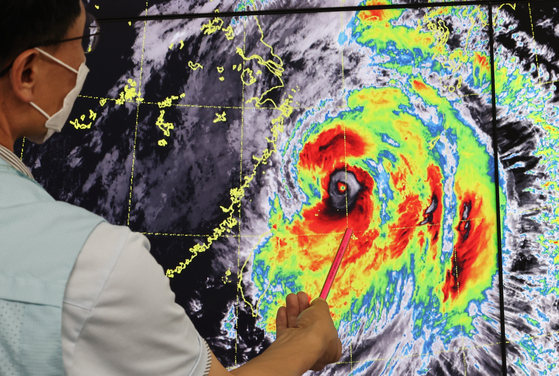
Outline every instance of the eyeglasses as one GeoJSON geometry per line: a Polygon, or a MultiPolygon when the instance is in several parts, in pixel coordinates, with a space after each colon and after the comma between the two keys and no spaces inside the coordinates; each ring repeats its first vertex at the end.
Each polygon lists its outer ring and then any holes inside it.
{"type": "Polygon", "coordinates": [[[101,32],[100,26],[97,20],[92,14],[86,13],[86,20],[84,28],[83,36],[79,37],[62,40],[57,42],[53,42],[53,44],[56,44],[69,41],[81,39],[82,41],[82,47],[85,54],[92,52],[96,47],[98,43],[101,32]]]}
{"type": "MultiPolygon", "coordinates": [[[[97,20],[92,14],[86,13],[86,20],[83,35],[79,37],[72,38],[60,40],[43,42],[39,45],[33,46],[25,49],[31,49],[36,47],[45,46],[50,46],[60,44],[60,43],[72,41],[80,39],[82,40],[82,47],[85,54],[92,52],[96,47],[98,43],[100,37],[101,31],[99,24],[97,20]]],[[[0,72],[0,78],[4,76],[9,72],[13,65],[13,62],[0,72]]]]}

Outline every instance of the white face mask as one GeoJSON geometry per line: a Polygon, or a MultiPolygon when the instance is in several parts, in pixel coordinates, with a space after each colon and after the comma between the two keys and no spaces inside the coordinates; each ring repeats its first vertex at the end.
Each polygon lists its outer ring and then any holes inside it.
{"type": "Polygon", "coordinates": [[[85,64],[85,62],[81,64],[78,71],[51,55],[38,48],[36,50],[55,61],[73,72],[77,74],[76,85],[67,95],[64,100],[62,108],[58,112],[51,116],[50,116],[33,102],[29,103],[48,119],[45,124],[45,126],[48,130],[44,136],[32,136],[27,138],[33,142],[41,144],[49,138],[56,132],[60,132],[67,121],[75,101],[77,98],[83,86],[89,70],[85,64]]]}

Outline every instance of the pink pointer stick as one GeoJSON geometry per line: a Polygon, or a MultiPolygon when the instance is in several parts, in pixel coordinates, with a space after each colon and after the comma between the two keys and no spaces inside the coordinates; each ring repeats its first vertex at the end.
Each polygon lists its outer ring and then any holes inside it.
{"type": "Polygon", "coordinates": [[[331,288],[340,265],[343,257],[348,245],[351,238],[352,233],[352,229],[348,228],[345,233],[333,263],[326,279],[324,286],[320,295],[320,298],[327,300],[326,299],[331,288]]]}

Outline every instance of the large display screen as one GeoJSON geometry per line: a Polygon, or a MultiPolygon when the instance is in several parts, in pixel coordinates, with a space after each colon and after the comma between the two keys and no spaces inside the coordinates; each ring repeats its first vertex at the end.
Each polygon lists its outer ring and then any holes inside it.
{"type": "Polygon", "coordinates": [[[57,199],[80,205],[119,225],[125,225],[149,237],[152,254],[163,267],[179,302],[224,366],[235,368],[263,351],[275,339],[275,314],[289,292],[306,291],[313,299],[319,295],[346,228],[354,232],[328,299],[344,350],[340,361],[322,370],[321,375],[559,375],[559,232],[558,146],[559,18],[556,2],[504,3],[476,1],[455,3],[308,1],[192,1],[88,0],[85,7],[100,20],[102,35],[97,49],[86,58],[91,72],[65,130],[41,147],[23,139],[15,148],[40,183],[57,199]]]}

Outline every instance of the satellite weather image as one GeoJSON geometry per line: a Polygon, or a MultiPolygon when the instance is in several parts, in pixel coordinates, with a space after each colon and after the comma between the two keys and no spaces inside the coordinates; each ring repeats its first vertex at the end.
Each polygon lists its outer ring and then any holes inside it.
{"type": "Polygon", "coordinates": [[[64,131],[42,147],[23,139],[15,148],[36,178],[55,198],[89,209],[115,224],[124,225],[149,237],[152,254],[162,266],[181,305],[224,366],[234,368],[262,352],[275,339],[275,315],[288,293],[302,291],[318,298],[346,228],[354,232],[327,300],[343,346],[342,358],[316,375],[558,375],[559,343],[559,159],[557,152],[559,145],[559,2],[505,3],[477,1],[453,3],[366,1],[154,0],[88,0],[85,7],[100,20],[102,41],[86,62],[92,70],[64,131]]]}

